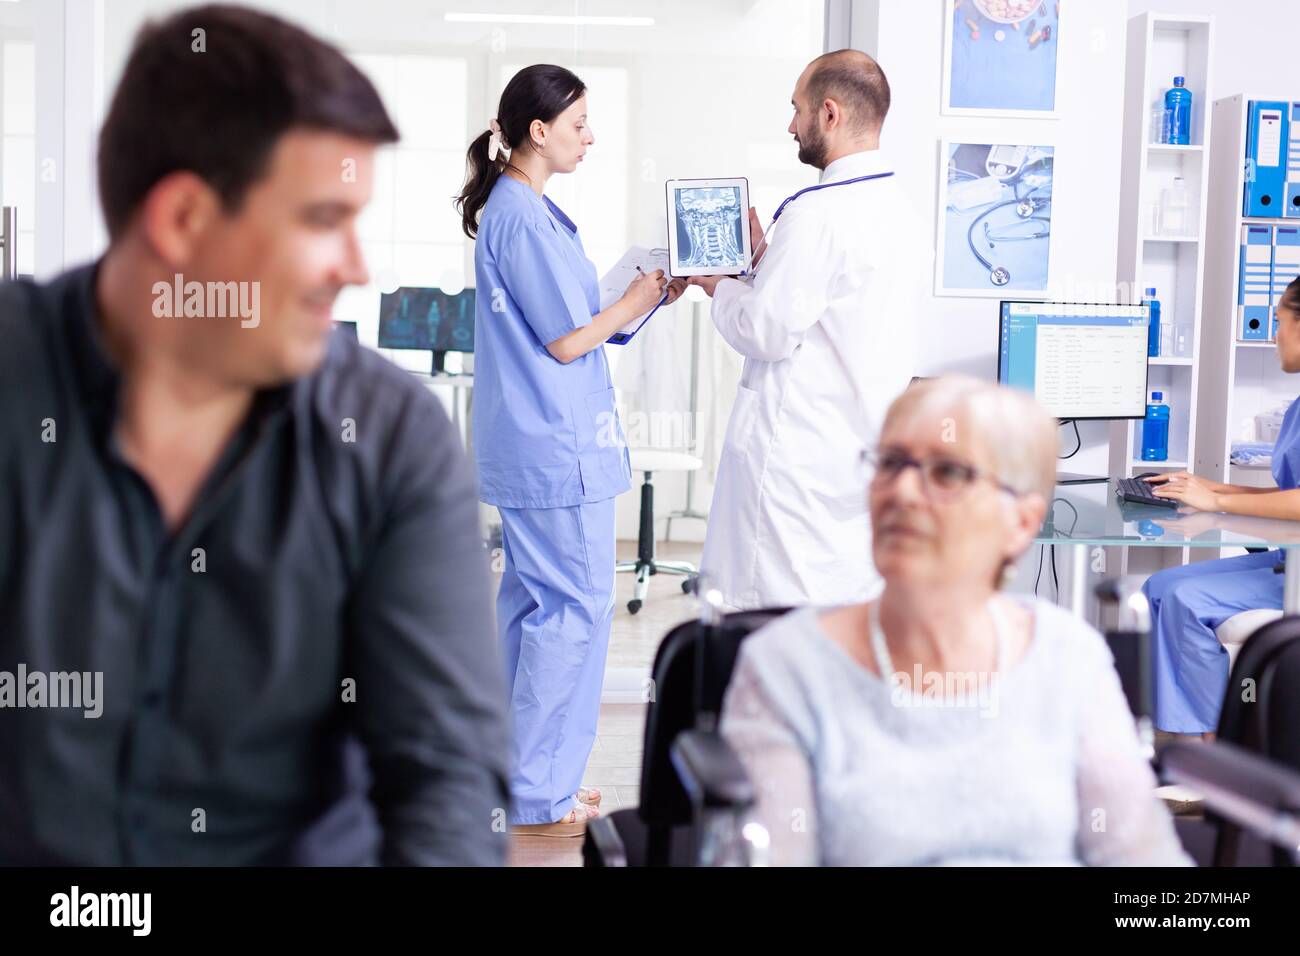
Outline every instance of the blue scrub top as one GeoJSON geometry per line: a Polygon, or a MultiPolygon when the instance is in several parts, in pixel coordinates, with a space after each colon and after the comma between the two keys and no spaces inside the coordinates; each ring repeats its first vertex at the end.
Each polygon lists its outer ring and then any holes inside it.
{"type": "Polygon", "coordinates": [[[1300,397],[1290,405],[1286,412],[1276,441],[1272,458],[1272,474],[1279,489],[1288,490],[1300,487],[1300,397]]]}
{"type": "Polygon", "coordinates": [[[516,179],[501,175],[482,210],[476,244],[475,386],[473,393],[473,436],[482,502],[516,509],[565,507],[608,499],[630,489],[630,467],[624,434],[615,408],[613,387],[603,348],[598,348],[565,366],[546,351],[546,345],[587,324],[599,310],[599,287],[595,268],[586,256],[575,224],[556,206],[516,179]]]}

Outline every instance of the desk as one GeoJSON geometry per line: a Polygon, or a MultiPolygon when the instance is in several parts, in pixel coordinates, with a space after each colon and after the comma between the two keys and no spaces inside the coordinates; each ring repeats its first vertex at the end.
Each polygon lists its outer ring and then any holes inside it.
{"type": "MultiPolygon", "coordinates": [[[[1038,544],[1061,545],[1067,548],[1070,557],[1065,606],[1080,617],[1084,615],[1089,548],[1098,547],[1214,548],[1233,547],[1281,548],[1288,551],[1300,549],[1300,522],[1196,511],[1179,514],[1170,509],[1119,502],[1113,481],[1104,484],[1057,486],[1045,523],[1034,540],[1038,544]]],[[[1284,583],[1283,611],[1287,614],[1300,614],[1300,553],[1287,556],[1284,583]]]]}

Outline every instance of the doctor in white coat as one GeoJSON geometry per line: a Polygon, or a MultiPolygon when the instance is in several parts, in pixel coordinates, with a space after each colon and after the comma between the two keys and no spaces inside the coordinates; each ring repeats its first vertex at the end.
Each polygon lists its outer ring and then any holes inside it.
{"type": "Polygon", "coordinates": [[[870,600],[881,586],[871,560],[870,524],[864,494],[870,475],[862,454],[875,446],[885,409],[909,383],[914,367],[913,324],[924,251],[915,219],[878,144],[890,97],[888,81],[876,61],[860,51],[844,50],[819,56],[801,73],[793,95],[794,117],[789,128],[798,144],[800,161],[821,170],[820,181],[783,202],[765,236],[752,209],[750,215],[756,262],[747,278],[692,277],[712,297],[711,318],[724,340],[745,357],[744,369],[725,437],[709,518],[701,570],[732,607],[842,604],[870,600]]]}

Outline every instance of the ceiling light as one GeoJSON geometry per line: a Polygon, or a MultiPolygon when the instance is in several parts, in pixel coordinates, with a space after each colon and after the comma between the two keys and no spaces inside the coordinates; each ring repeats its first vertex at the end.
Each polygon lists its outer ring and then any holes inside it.
{"type": "Polygon", "coordinates": [[[550,25],[555,26],[595,26],[636,27],[653,26],[655,22],[652,17],[565,15],[542,15],[495,13],[450,12],[443,15],[446,22],[550,25]]]}

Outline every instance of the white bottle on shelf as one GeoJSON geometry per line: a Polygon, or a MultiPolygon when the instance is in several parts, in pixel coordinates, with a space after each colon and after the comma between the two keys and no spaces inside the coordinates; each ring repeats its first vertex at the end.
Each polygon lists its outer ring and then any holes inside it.
{"type": "Polygon", "coordinates": [[[1172,185],[1164,189],[1161,194],[1160,223],[1162,234],[1173,237],[1186,236],[1190,219],[1190,199],[1182,176],[1175,176],[1172,185]]]}

